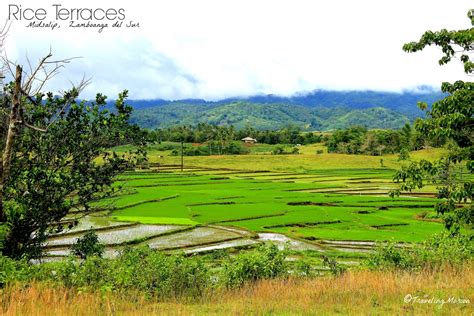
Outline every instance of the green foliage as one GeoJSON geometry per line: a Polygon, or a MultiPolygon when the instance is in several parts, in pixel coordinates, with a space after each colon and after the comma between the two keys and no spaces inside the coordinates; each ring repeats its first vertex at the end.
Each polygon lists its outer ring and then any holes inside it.
{"type": "Polygon", "coordinates": [[[146,247],[134,248],[126,248],[118,259],[111,261],[110,281],[110,286],[120,289],[135,289],[147,292],[154,295],[164,297],[188,295],[195,296],[202,295],[204,290],[212,285],[209,269],[200,258],[188,258],[183,255],[166,255],[160,252],[153,251],[146,247]]]}
{"type": "Polygon", "coordinates": [[[81,237],[77,239],[76,243],[71,246],[71,253],[83,259],[85,259],[90,256],[96,256],[101,257],[104,252],[105,246],[100,243],[97,235],[94,230],[89,231],[81,237]]]}
{"type": "Polygon", "coordinates": [[[343,274],[347,271],[347,268],[344,266],[340,264],[333,258],[326,256],[322,256],[324,266],[328,267],[332,275],[337,276],[339,276],[343,274]]]}
{"type": "Polygon", "coordinates": [[[408,160],[410,157],[409,152],[406,148],[402,148],[399,153],[398,160],[401,161],[408,160]]]}
{"type": "Polygon", "coordinates": [[[4,287],[7,284],[17,282],[29,282],[32,276],[31,273],[31,267],[28,261],[24,258],[20,260],[14,260],[10,258],[0,255],[0,288],[4,287]]]}
{"type": "MultiPolygon", "coordinates": [[[[187,144],[183,146],[183,156],[207,156],[213,154],[227,155],[231,155],[248,154],[249,150],[243,147],[241,143],[237,142],[229,142],[224,145],[219,146],[214,143],[208,143],[208,145],[190,146],[187,144]]],[[[170,156],[181,156],[181,148],[176,148],[171,151],[170,156]]]]}
{"type": "Polygon", "coordinates": [[[410,122],[409,119],[404,115],[388,109],[380,107],[375,107],[373,108],[352,110],[338,117],[332,117],[328,122],[324,122],[325,129],[341,129],[348,128],[352,126],[363,126],[372,129],[398,129],[410,122]]]}
{"type": "Polygon", "coordinates": [[[208,148],[209,153],[218,154],[222,152],[232,152],[232,147],[240,146],[235,141],[241,143],[241,139],[250,136],[257,139],[258,143],[275,144],[307,144],[318,143],[323,140],[323,135],[312,132],[302,132],[301,128],[291,125],[278,130],[269,130],[261,131],[249,125],[245,126],[243,129],[237,130],[231,125],[225,126],[216,126],[205,123],[200,123],[195,126],[175,126],[163,129],[158,129],[148,132],[148,139],[153,142],[169,141],[178,142],[182,141],[190,143],[205,143],[208,148]]]}
{"type": "Polygon", "coordinates": [[[474,160],[474,135],[473,131],[474,119],[474,108],[472,105],[474,102],[474,82],[466,82],[458,81],[453,84],[447,83],[443,83],[442,90],[450,94],[447,97],[433,104],[431,110],[426,110],[427,115],[427,119],[423,120],[416,120],[415,127],[420,133],[434,137],[446,137],[453,140],[458,148],[450,158],[456,163],[464,160],[468,163],[467,166],[469,169],[470,161],[474,160]]]}
{"type": "Polygon", "coordinates": [[[3,192],[7,231],[2,250],[4,255],[18,258],[25,254],[31,257],[39,257],[41,253],[41,246],[50,232],[60,226],[60,221],[73,207],[86,213],[92,211],[90,203],[113,193],[117,189],[112,187],[115,177],[124,171],[142,162],[146,157],[141,145],[127,153],[119,154],[109,149],[119,144],[132,143],[140,145],[143,140],[135,127],[128,125],[131,108],[125,104],[127,91],[121,93],[115,103],[116,107],[114,114],[104,109],[106,97],[98,93],[94,102],[77,101],[78,93],[74,88],[59,97],[49,93],[47,95],[39,94],[33,99],[23,99],[24,120],[43,131],[20,125],[14,145],[11,172],[6,182],[3,192]]]}
{"type": "MultiPolygon", "coordinates": [[[[398,129],[422,114],[409,109],[402,112],[398,109],[407,109],[407,104],[416,104],[414,100],[405,101],[397,107],[395,104],[401,102],[395,98],[404,98],[399,94],[391,94],[381,98],[364,101],[357,100],[364,98],[363,94],[371,92],[353,92],[338,104],[325,104],[325,100],[320,100],[324,105],[315,107],[284,103],[261,103],[249,101],[231,102],[208,105],[202,104],[188,104],[180,102],[172,102],[165,105],[159,105],[140,109],[134,112],[132,121],[142,127],[152,129],[158,128],[162,129],[184,124],[196,126],[203,123],[218,126],[227,126],[232,125],[239,131],[249,126],[261,131],[282,129],[289,124],[301,127],[306,130],[324,130],[343,129],[355,125],[362,125],[370,129],[380,128],[385,129],[398,129]],[[386,107],[381,107],[380,104],[386,104],[386,107]]],[[[426,96],[425,100],[432,102],[440,97],[441,93],[433,93],[426,96]]],[[[415,96],[410,96],[411,100],[415,96]]]]}
{"type": "Polygon", "coordinates": [[[72,258],[58,262],[45,263],[38,265],[33,265],[24,260],[14,260],[0,255],[0,285],[3,286],[9,283],[18,282],[47,281],[58,283],[68,287],[102,289],[107,289],[116,291],[137,290],[153,296],[161,297],[196,296],[204,295],[204,290],[214,285],[208,269],[200,258],[190,258],[183,255],[168,255],[145,248],[126,248],[117,260],[104,259],[96,256],[91,256],[80,262],[72,258]]]}
{"type": "Polygon", "coordinates": [[[4,241],[5,241],[8,230],[8,228],[6,224],[4,224],[0,223],[0,249],[4,248],[3,247],[4,241]]]}
{"type": "Polygon", "coordinates": [[[384,243],[378,244],[376,251],[367,260],[367,265],[372,269],[386,269],[395,268],[404,270],[413,269],[415,266],[414,257],[407,251],[401,248],[399,248],[395,242],[384,243]]]}
{"type": "MultiPolygon", "coordinates": [[[[454,57],[459,58],[464,65],[464,70],[466,73],[470,73],[474,72],[474,64],[470,58],[469,54],[472,50],[474,42],[474,28],[470,28],[470,29],[451,31],[444,29],[435,32],[431,31],[426,31],[418,42],[411,42],[404,45],[403,48],[406,52],[417,52],[422,50],[427,46],[435,45],[440,47],[442,49],[443,55],[438,61],[440,65],[444,65],[450,62],[454,57]]],[[[471,21],[471,25],[474,25],[474,17],[471,9],[468,13],[468,17],[471,21]]]]}
{"type": "Polygon", "coordinates": [[[328,148],[328,152],[334,152],[352,154],[356,154],[361,153],[361,147],[363,143],[365,135],[367,134],[367,129],[363,127],[359,126],[355,126],[345,130],[338,130],[333,133],[328,139],[326,143],[328,148]]]}
{"type": "Polygon", "coordinates": [[[284,261],[286,254],[273,245],[263,245],[255,250],[230,257],[228,255],[218,256],[224,262],[224,269],[211,273],[209,266],[204,262],[202,257],[188,257],[183,254],[175,254],[169,255],[152,250],[147,247],[125,248],[117,259],[106,259],[95,256],[89,256],[80,262],[71,257],[66,260],[35,265],[30,264],[26,259],[14,260],[0,255],[0,286],[4,286],[10,283],[19,282],[46,281],[58,283],[68,287],[103,289],[118,291],[138,290],[151,296],[166,298],[185,296],[198,297],[205,294],[206,290],[218,286],[235,287],[251,281],[286,276],[287,268],[284,261]]]}
{"type": "MultiPolygon", "coordinates": [[[[440,201],[436,206],[436,211],[442,215],[446,214],[444,219],[446,228],[458,233],[461,225],[474,223],[474,218],[472,208],[472,201],[474,197],[473,182],[463,176],[464,170],[474,174],[474,106],[474,83],[457,81],[453,84],[444,82],[441,87],[442,91],[448,94],[445,98],[434,103],[430,109],[425,103],[420,103],[419,107],[426,112],[426,119],[418,119],[415,123],[415,128],[420,134],[438,138],[447,138],[453,142],[448,157],[437,162],[433,163],[424,160],[412,163],[396,173],[394,180],[403,182],[399,190],[392,193],[392,195],[399,194],[401,190],[410,190],[422,187],[426,181],[438,184],[438,197],[440,201]],[[455,204],[462,204],[460,209],[455,204]],[[465,170],[461,165],[465,163],[465,170]]],[[[464,72],[471,75],[474,71],[474,65],[469,56],[473,52],[474,36],[474,27],[467,30],[449,31],[445,29],[435,32],[429,31],[425,32],[419,41],[405,44],[402,48],[408,52],[415,52],[423,50],[426,46],[435,45],[442,48],[443,55],[439,61],[440,65],[448,64],[454,57],[458,57],[464,65],[464,72]]],[[[470,10],[469,17],[473,26],[474,19],[470,10]]]]}
{"type": "Polygon", "coordinates": [[[445,225],[448,230],[458,231],[461,225],[472,225],[474,222],[474,216],[472,210],[472,199],[474,196],[473,184],[471,180],[463,176],[466,170],[458,164],[453,163],[451,159],[447,158],[432,162],[425,160],[413,162],[397,171],[394,176],[394,182],[401,183],[399,188],[390,192],[391,197],[398,196],[403,191],[411,191],[415,189],[420,189],[428,183],[437,185],[438,192],[437,196],[439,200],[435,207],[436,212],[440,215],[444,215],[445,225]]]}
{"type": "Polygon", "coordinates": [[[262,129],[273,129],[282,128],[290,122],[300,125],[306,125],[310,122],[306,119],[311,116],[309,109],[302,107],[298,107],[282,104],[260,104],[240,101],[214,106],[198,105],[179,103],[172,103],[165,105],[148,108],[137,111],[133,117],[133,121],[143,127],[150,128],[162,128],[184,124],[189,125],[194,125],[198,123],[206,123],[215,126],[233,125],[238,129],[243,129],[248,125],[262,129]]]}
{"type": "Polygon", "coordinates": [[[307,260],[303,259],[300,259],[295,262],[295,271],[297,275],[304,277],[308,277],[313,275],[314,273],[311,265],[307,260]]]}
{"type": "MultiPolygon", "coordinates": [[[[349,154],[363,154],[375,156],[380,156],[386,154],[400,153],[400,160],[405,160],[409,158],[408,151],[421,149],[425,143],[429,142],[431,139],[420,139],[418,133],[412,133],[410,124],[406,124],[401,130],[369,130],[360,126],[356,126],[343,130],[337,130],[328,137],[326,143],[329,152],[349,154]]],[[[438,146],[444,145],[441,139],[439,140],[438,146]]]]}
{"type": "Polygon", "coordinates": [[[447,264],[454,266],[460,265],[474,258],[474,243],[472,235],[452,234],[446,231],[436,235],[421,244],[414,244],[413,247],[407,246],[399,246],[393,242],[384,243],[378,245],[376,251],[370,255],[367,261],[368,266],[373,269],[393,269],[408,270],[435,269],[447,264]]]}
{"type": "Polygon", "coordinates": [[[299,148],[297,147],[292,147],[291,149],[287,150],[282,146],[277,146],[272,152],[273,155],[280,155],[295,154],[299,154],[299,148]]]}
{"type": "Polygon", "coordinates": [[[284,252],[278,250],[277,246],[273,245],[263,246],[252,252],[240,254],[239,256],[231,258],[229,262],[225,263],[222,278],[222,284],[229,288],[242,286],[246,282],[278,277],[285,276],[287,273],[286,265],[284,260],[286,256],[284,252]]]}

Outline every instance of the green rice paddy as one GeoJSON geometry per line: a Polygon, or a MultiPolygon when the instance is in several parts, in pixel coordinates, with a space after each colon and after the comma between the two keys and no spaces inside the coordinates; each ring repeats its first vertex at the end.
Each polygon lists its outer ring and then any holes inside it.
{"type": "MultiPolygon", "coordinates": [[[[45,255],[52,257],[67,255],[70,244],[90,228],[96,229],[100,240],[106,244],[106,256],[114,256],[126,245],[146,245],[165,251],[183,251],[187,253],[203,253],[217,249],[252,247],[261,242],[273,241],[282,246],[287,243],[293,251],[336,252],[342,256],[370,251],[376,242],[390,240],[401,243],[422,241],[445,228],[433,209],[436,202],[433,185],[414,192],[407,193],[393,199],[388,196],[388,191],[398,186],[391,180],[395,171],[401,164],[394,155],[380,157],[334,154],[313,154],[317,146],[301,146],[301,155],[270,156],[263,147],[247,155],[225,156],[186,157],[183,171],[174,157],[150,150],[150,163],[146,169],[130,171],[120,176],[115,184],[119,194],[95,204],[101,212],[83,217],[79,214],[79,224],[72,229],[55,235],[45,244],[45,255]],[[385,166],[379,165],[382,158],[385,166]]],[[[430,149],[410,154],[413,159],[439,158],[443,151],[430,149]]],[[[72,213],[65,225],[75,220],[72,213]]]]}
{"type": "Polygon", "coordinates": [[[314,240],[344,240],[369,241],[392,240],[403,242],[421,241],[444,228],[440,222],[420,220],[417,215],[424,211],[433,212],[434,198],[403,197],[392,199],[387,196],[387,190],[395,186],[390,180],[393,171],[376,169],[340,169],[309,172],[305,173],[255,172],[228,170],[199,170],[187,169],[183,172],[169,168],[165,171],[136,171],[122,176],[117,185],[136,193],[123,196],[116,201],[115,208],[111,215],[115,220],[159,224],[194,225],[221,224],[244,228],[256,232],[277,232],[292,237],[314,240]]]}

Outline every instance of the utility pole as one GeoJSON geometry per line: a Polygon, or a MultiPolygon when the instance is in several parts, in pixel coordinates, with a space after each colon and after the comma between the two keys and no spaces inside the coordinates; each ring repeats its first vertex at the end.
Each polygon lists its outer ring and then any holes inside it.
{"type": "Polygon", "coordinates": [[[185,141],[181,140],[181,172],[183,172],[184,166],[184,142],[185,141]]]}

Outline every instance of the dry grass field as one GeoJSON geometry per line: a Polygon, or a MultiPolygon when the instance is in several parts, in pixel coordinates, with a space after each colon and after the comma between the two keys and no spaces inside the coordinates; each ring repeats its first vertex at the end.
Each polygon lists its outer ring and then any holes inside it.
{"type": "Polygon", "coordinates": [[[93,292],[52,286],[45,284],[34,284],[30,286],[15,286],[4,289],[0,292],[0,303],[2,315],[167,315],[366,315],[472,315],[474,311],[474,266],[467,263],[464,267],[457,269],[446,267],[437,271],[424,271],[416,273],[397,272],[393,271],[377,272],[364,270],[350,271],[339,277],[330,276],[307,279],[264,280],[235,290],[223,290],[217,289],[205,294],[202,299],[189,301],[185,297],[166,301],[159,301],[130,293],[119,293],[93,292]]]}

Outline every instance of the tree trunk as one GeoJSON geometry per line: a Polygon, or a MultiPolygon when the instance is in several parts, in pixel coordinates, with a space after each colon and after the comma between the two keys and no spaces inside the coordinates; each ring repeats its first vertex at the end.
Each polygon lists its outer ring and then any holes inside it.
{"type": "Polygon", "coordinates": [[[21,101],[21,92],[22,70],[21,66],[17,65],[16,70],[15,83],[10,114],[8,118],[8,127],[5,144],[2,155],[2,163],[0,175],[0,222],[5,222],[6,218],[3,207],[3,199],[4,187],[8,179],[10,172],[12,153],[17,131],[17,125],[19,122],[20,117],[19,116],[21,101]]]}

